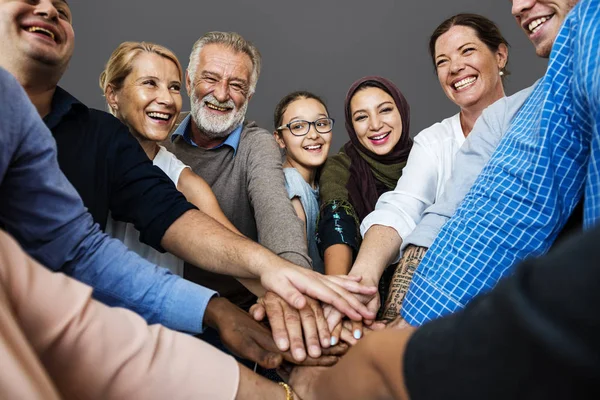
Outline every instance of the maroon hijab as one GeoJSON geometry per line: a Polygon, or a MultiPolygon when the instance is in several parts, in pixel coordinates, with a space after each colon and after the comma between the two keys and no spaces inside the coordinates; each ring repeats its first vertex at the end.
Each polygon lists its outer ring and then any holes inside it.
{"type": "Polygon", "coordinates": [[[412,147],[413,142],[409,135],[410,117],[410,107],[400,90],[390,81],[382,77],[374,76],[367,76],[356,81],[348,91],[345,101],[345,124],[350,141],[345,144],[344,151],[350,159],[350,177],[346,186],[353,206],[360,221],[373,211],[378,198],[383,193],[390,190],[386,185],[375,178],[371,167],[360,153],[365,155],[377,163],[387,165],[405,163],[412,147]],[[353,127],[350,106],[351,100],[357,91],[361,89],[366,85],[379,88],[385,91],[393,98],[402,120],[402,133],[399,140],[390,153],[383,155],[377,155],[366,148],[361,144],[353,127]]]}

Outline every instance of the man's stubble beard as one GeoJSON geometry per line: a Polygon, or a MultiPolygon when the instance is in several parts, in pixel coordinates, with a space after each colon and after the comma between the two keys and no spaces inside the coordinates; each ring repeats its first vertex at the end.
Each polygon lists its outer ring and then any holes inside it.
{"type": "Polygon", "coordinates": [[[210,113],[207,109],[204,103],[210,98],[214,99],[213,95],[208,95],[199,100],[196,96],[191,96],[191,113],[193,121],[199,129],[208,139],[212,140],[223,139],[233,132],[238,125],[244,120],[248,105],[248,98],[244,103],[240,109],[236,110],[233,104],[234,109],[231,114],[223,116],[218,116],[210,113]]]}

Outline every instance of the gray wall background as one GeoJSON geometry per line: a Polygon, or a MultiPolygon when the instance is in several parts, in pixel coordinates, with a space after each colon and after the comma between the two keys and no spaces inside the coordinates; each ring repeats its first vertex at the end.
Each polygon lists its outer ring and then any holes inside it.
{"type": "MultiPolygon", "coordinates": [[[[191,45],[204,33],[211,30],[236,31],[257,45],[263,55],[263,68],[256,92],[250,103],[247,118],[255,120],[264,128],[272,130],[272,112],[279,99],[289,92],[301,89],[313,91],[326,99],[332,115],[337,120],[332,149],[333,153],[347,140],[343,118],[343,102],[346,91],[354,80],[366,75],[381,75],[394,81],[403,92],[411,105],[411,136],[417,134],[420,130],[457,112],[458,108],[445,97],[436,78],[427,50],[429,35],[444,19],[458,12],[476,12],[495,21],[511,45],[509,67],[512,73],[505,85],[507,96],[531,84],[544,73],[546,62],[536,57],[532,46],[510,14],[510,2],[505,0],[429,0],[411,1],[389,0],[306,0],[302,1],[270,0],[245,1],[241,0],[214,1],[176,0],[71,0],[70,5],[73,13],[76,41],[75,52],[69,69],[60,84],[91,107],[105,109],[104,99],[97,83],[105,62],[119,43],[126,40],[155,42],[173,49],[186,69],[191,45]]],[[[184,94],[184,110],[189,110],[188,95],[184,94]]]]}

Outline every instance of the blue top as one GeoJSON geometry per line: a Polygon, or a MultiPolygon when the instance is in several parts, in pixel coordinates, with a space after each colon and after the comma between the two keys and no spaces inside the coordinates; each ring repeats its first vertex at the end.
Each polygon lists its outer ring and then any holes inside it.
{"type": "Polygon", "coordinates": [[[299,172],[294,168],[284,168],[285,182],[286,189],[288,193],[288,197],[291,199],[298,197],[303,207],[306,218],[306,233],[308,248],[308,253],[312,260],[313,270],[321,273],[325,273],[323,261],[319,253],[316,240],[316,222],[319,212],[319,188],[314,189],[307,183],[299,172]]]}
{"type": "MultiPolygon", "coordinates": [[[[181,136],[185,142],[194,147],[198,147],[196,143],[191,139],[191,115],[185,116],[185,118],[173,133],[171,136],[171,141],[174,141],[177,136],[181,136]]],[[[231,147],[234,151],[234,155],[235,157],[240,140],[243,127],[243,123],[242,123],[230,133],[227,137],[224,142],[209,150],[217,149],[225,145],[231,147]]]]}
{"type": "Polygon", "coordinates": [[[9,73],[0,68],[0,169],[0,223],[20,244],[31,256],[50,269],[64,273],[93,287],[95,297],[108,305],[126,307],[140,314],[150,323],[159,323],[176,330],[194,333],[201,333],[204,311],[208,302],[215,292],[181,279],[168,271],[151,264],[126,248],[122,243],[103,234],[86,209],[76,191],[60,170],[57,162],[55,140],[28,99],[23,89],[9,73]]]}
{"type": "Polygon", "coordinates": [[[461,308],[476,295],[491,288],[504,276],[510,273],[519,260],[546,253],[584,193],[584,226],[589,229],[600,217],[600,94],[600,0],[582,0],[570,13],[561,29],[554,45],[546,74],[541,80],[515,117],[508,131],[454,216],[444,226],[417,270],[402,308],[402,314],[409,323],[417,325],[461,308]]]}

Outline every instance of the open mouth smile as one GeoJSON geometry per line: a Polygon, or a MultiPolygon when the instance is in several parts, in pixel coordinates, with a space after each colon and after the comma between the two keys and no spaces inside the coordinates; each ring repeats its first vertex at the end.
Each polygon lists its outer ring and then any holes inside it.
{"type": "Polygon", "coordinates": [[[151,112],[147,113],[148,117],[156,121],[161,122],[168,122],[172,117],[172,115],[166,113],[154,112],[151,112]]]}
{"type": "Polygon", "coordinates": [[[390,134],[391,134],[391,130],[390,132],[383,133],[378,135],[369,137],[368,139],[376,144],[381,144],[381,142],[385,141],[390,134]]]}
{"type": "Polygon", "coordinates": [[[230,107],[224,107],[218,106],[209,102],[205,102],[206,107],[213,110],[222,112],[226,112],[232,110],[232,108],[230,107]]]}
{"type": "Polygon", "coordinates": [[[33,34],[39,37],[45,38],[51,40],[56,43],[60,42],[57,34],[52,27],[48,26],[48,24],[37,24],[26,24],[22,29],[29,33],[33,34]]]}
{"type": "Polygon", "coordinates": [[[527,24],[527,29],[530,34],[533,34],[537,32],[541,27],[544,23],[551,19],[554,15],[554,14],[538,18],[532,21],[527,24]]]}
{"type": "Polygon", "coordinates": [[[312,145],[304,146],[303,149],[310,152],[317,152],[321,151],[322,147],[322,144],[318,144],[316,145],[312,145]]]}
{"type": "Polygon", "coordinates": [[[453,83],[451,86],[456,90],[459,91],[464,89],[472,85],[476,82],[477,78],[476,76],[470,76],[453,83]]]}

